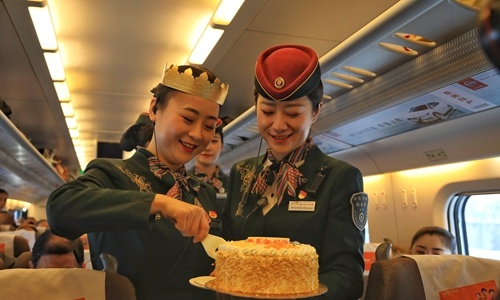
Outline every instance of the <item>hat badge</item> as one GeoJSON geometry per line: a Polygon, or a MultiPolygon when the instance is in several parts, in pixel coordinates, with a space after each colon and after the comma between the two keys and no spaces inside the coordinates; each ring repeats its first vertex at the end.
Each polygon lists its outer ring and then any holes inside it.
{"type": "Polygon", "coordinates": [[[274,82],[274,86],[278,89],[279,89],[283,88],[285,84],[285,80],[281,77],[277,77],[274,82]]]}

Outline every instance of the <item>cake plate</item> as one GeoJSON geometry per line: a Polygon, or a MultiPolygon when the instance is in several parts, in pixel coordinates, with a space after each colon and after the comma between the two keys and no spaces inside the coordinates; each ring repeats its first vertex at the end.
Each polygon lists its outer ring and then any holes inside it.
{"type": "Polygon", "coordinates": [[[216,277],[208,276],[199,276],[201,277],[192,278],[189,282],[194,286],[200,288],[207,288],[215,291],[219,293],[240,297],[254,299],[300,299],[312,297],[321,295],[327,292],[327,287],[323,284],[320,283],[318,288],[316,291],[307,293],[282,294],[278,295],[270,295],[258,293],[242,293],[222,290],[214,288],[212,280],[216,277]]]}

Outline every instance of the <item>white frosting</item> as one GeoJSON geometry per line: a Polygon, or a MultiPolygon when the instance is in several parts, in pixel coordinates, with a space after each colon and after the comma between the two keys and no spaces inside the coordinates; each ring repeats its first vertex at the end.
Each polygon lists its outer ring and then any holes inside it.
{"type": "Polygon", "coordinates": [[[318,274],[318,256],[314,247],[306,244],[300,244],[296,242],[290,243],[288,239],[278,238],[258,237],[240,241],[228,242],[219,246],[215,268],[216,278],[213,282],[215,288],[221,291],[273,295],[304,293],[316,291],[319,285],[318,274]]]}
{"type": "Polygon", "coordinates": [[[285,247],[281,247],[277,244],[274,248],[272,244],[258,244],[245,241],[234,241],[225,243],[219,246],[219,251],[223,251],[233,253],[240,253],[244,255],[252,255],[283,256],[300,255],[315,254],[316,252],[315,248],[309,245],[305,244],[288,243],[285,247]]]}

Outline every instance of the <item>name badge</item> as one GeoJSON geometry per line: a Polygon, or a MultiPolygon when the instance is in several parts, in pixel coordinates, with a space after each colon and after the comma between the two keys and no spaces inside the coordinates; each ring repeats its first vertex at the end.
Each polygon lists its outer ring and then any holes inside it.
{"type": "Polygon", "coordinates": [[[311,212],[315,211],[315,207],[316,201],[289,201],[288,211],[306,211],[311,212]]]}

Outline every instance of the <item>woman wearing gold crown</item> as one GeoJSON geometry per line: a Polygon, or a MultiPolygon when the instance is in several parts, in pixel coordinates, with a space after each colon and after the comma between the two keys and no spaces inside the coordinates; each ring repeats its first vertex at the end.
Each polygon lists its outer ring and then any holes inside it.
{"type": "Polygon", "coordinates": [[[228,86],[222,82],[210,71],[196,66],[170,66],[164,70],[162,82],[153,89],[154,96],[149,107],[149,118],[154,123],[153,138],[146,148],[139,146],[132,157],[126,160],[99,158],[89,163],[83,175],[61,186],[50,195],[47,206],[47,213],[50,225],[55,234],[74,239],[87,232],[90,248],[93,268],[102,269],[98,256],[102,253],[112,254],[118,261],[118,273],[127,276],[134,285],[138,299],[208,299],[215,296],[212,292],[193,287],[189,283],[190,278],[210,274],[212,260],[208,258],[200,242],[208,233],[219,234],[221,229],[214,190],[206,184],[187,177],[184,165],[204,150],[214,135],[219,111],[227,94],[228,86]]]}
{"type": "Polygon", "coordinates": [[[367,205],[367,196],[363,192],[362,176],[359,170],[343,161],[337,160],[322,153],[309,136],[313,124],[317,119],[323,104],[323,88],[319,63],[316,53],[311,48],[298,45],[279,45],[263,51],[257,59],[254,79],[258,131],[269,147],[264,155],[244,160],[234,165],[230,172],[230,179],[223,219],[224,238],[231,240],[240,240],[252,236],[286,237],[298,242],[314,246],[319,256],[319,282],[327,287],[328,291],[319,298],[324,299],[347,300],[359,299],[363,291],[363,251],[367,205]]]}

